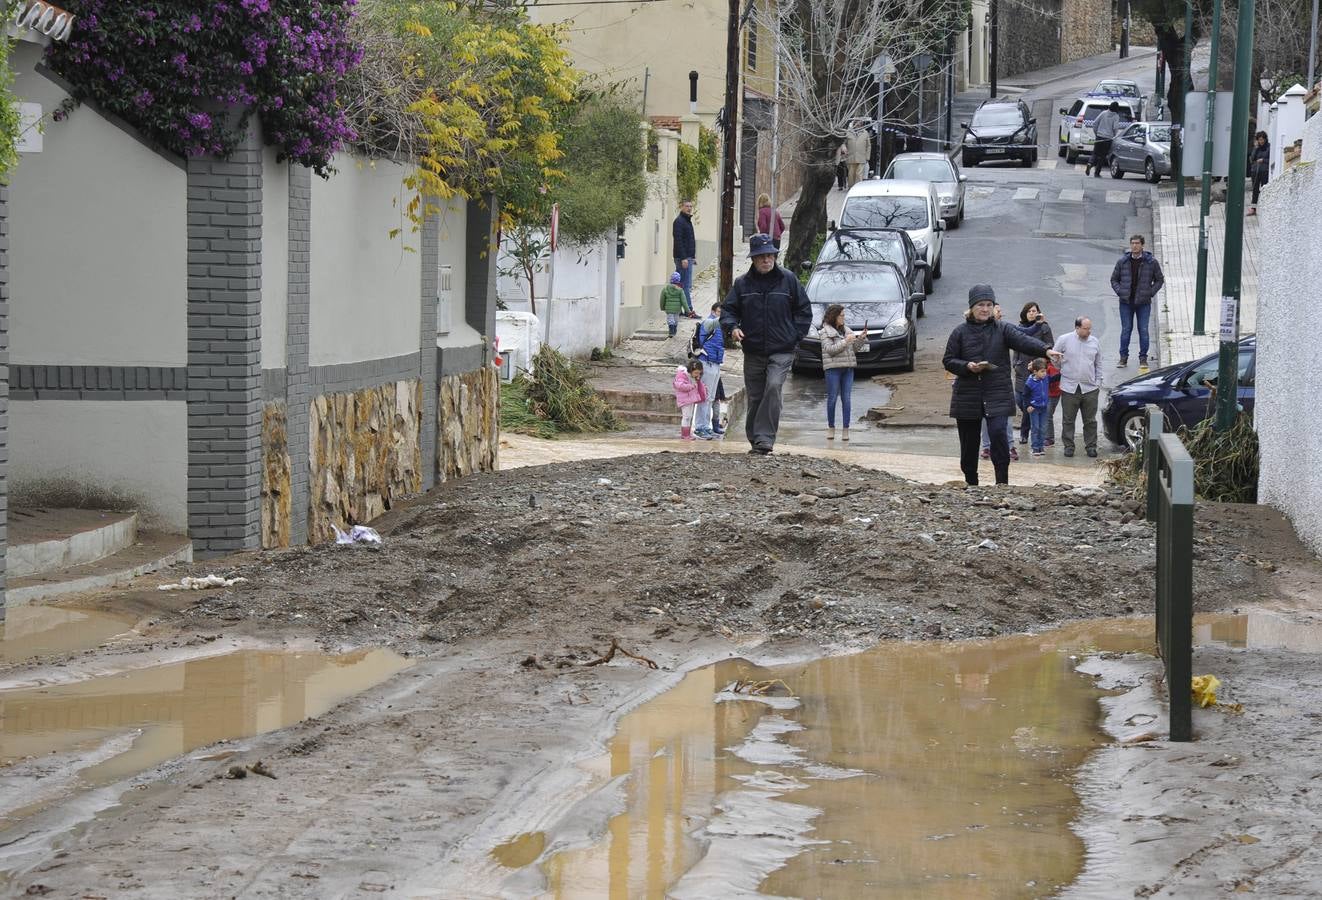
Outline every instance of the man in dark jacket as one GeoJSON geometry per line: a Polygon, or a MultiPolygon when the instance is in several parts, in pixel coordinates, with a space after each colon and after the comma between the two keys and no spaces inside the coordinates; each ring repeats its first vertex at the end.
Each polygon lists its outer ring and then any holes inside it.
{"type": "Polygon", "coordinates": [[[696,261],[696,241],[694,228],[692,223],[693,203],[692,199],[683,199],[680,204],[680,211],[672,224],[673,253],[675,264],[675,271],[681,275],[681,287],[685,295],[686,315],[690,318],[698,318],[693,309],[691,293],[692,283],[696,261]]]}
{"type": "Polygon", "coordinates": [[[1013,325],[997,320],[994,315],[995,295],[990,285],[978,284],[969,290],[969,309],[965,322],[954,329],[948,339],[943,360],[944,368],[955,376],[949,415],[957,420],[960,445],[961,467],[968,485],[978,485],[978,458],[983,419],[986,419],[990,440],[990,452],[997,484],[1008,484],[1009,452],[1007,421],[1015,410],[1010,349],[1035,357],[1048,357],[1058,362],[1061,356],[1041,341],[1026,334],[1013,325]]]}
{"type": "Polygon", "coordinates": [[[1139,372],[1147,372],[1149,365],[1149,321],[1153,296],[1164,287],[1164,275],[1158,262],[1152,254],[1144,249],[1145,241],[1141,234],[1133,234],[1130,239],[1130,251],[1117,260],[1109,284],[1120,302],[1121,330],[1119,367],[1127,367],[1130,342],[1135,319],[1138,323],[1140,352],[1139,372]]]}
{"type": "Polygon", "coordinates": [[[750,241],[751,270],[736,279],[722,305],[721,322],[742,345],[747,410],[746,435],[754,454],[769,454],[774,447],[782,405],[782,387],[791,369],[796,345],[807,335],[812,323],[812,308],[805,289],[790,271],[777,265],[777,251],[769,234],[755,234],[750,241]]]}

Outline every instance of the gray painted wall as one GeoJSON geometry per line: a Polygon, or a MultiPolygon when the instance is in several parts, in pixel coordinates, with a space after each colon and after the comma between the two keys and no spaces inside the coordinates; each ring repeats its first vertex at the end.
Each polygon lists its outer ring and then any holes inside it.
{"type": "Polygon", "coordinates": [[[1322,115],[1315,115],[1305,126],[1304,157],[1314,163],[1289,170],[1264,188],[1259,209],[1259,240],[1256,385],[1254,418],[1260,444],[1259,499],[1288,515],[1301,539],[1316,553],[1322,553],[1322,463],[1322,368],[1317,367],[1310,337],[1322,333],[1322,307],[1317,286],[1322,283],[1322,225],[1316,213],[1322,206],[1322,175],[1315,161],[1322,155],[1322,115]]]}
{"type": "MultiPolygon", "coordinates": [[[[16,226],[11,230],[12,351],[16,361],[46,364],[181,366],[186,363],[185,307],[187,238],[185,231],[186,175],[180,165],[145,148],[141,142],[85,106],[61,122],[46,122],[42,152],[26,154],[11,178],[10,219],[16,226]]],[[[68,96],[58,85],[33,69],[41,48],[19,41],[13,49],[13,64],[20,73],[14,92],[49,112],[68,96]]]]}

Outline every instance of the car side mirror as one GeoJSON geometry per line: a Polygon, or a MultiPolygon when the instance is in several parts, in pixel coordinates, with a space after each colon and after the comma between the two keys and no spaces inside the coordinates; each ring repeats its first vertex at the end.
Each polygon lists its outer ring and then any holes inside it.
{"type": "Polygon", "coordinates": [[[944,231],[946,227],[944,220],[938,219],[935,223],[934,230],[938,232],[944,231]]]}
{"type": "Polygon", "coordinates": [[[960,126],[961,128],[966,130],[969,128],[969,124],[966,122],[960,122],[960,126]]]}
{"type": "Polygon", "coordinates": [[[908,301],[911,304],[916,304],[923,303],[927,296],[921,292],[914,292],[909,296],[908,301]]]}
{"type": "Polygon", "coordinates": [[[926,269],[930,267],[929,262],[925,259],[919,258],[914,261],[915,267],[919,269],[926,269]]]}
{"type": "Polygon", "coordinates": [[[1059,113],[1063,115],[1069,115],[1068,110],[1066,107],[1062,107],[1059,109],[1059,113]]]}
{"type": "Polygon", "coordinates": [[[969,177],[965,174],[960,174],[958,177],[958,181],[962,183],[967,181],[969,177]]]}
{"type": "Polygon", "coordinates": [[[830,220],[828,223],[828,231],[833,232],[837,230],[837,226],[835,220],[830,220]]]}
{"type": "Polygon", "coordinates": [[[799,270],[802,272],[809,272],[813,267],[813,262],[807,260],[803,260],[799,265],[799,270]]]}

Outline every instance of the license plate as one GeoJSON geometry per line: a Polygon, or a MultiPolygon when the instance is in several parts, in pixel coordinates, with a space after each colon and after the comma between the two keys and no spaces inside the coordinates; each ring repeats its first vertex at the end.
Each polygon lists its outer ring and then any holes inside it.
{"type": "Polygon", "coordinates": [[[1006,152],[1005,148],[990,147],[985,151],[989,154],[1000,154],[1006,152]]]}

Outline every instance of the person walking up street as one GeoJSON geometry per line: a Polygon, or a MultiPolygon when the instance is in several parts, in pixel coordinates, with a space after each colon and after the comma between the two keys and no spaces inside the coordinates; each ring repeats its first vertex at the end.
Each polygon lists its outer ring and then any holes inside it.
{"type": "Polygon", "coordinates": [[[857,120],[852,125],[847,137],[846,142],[848,149],[849,173],[849,186],[851,187],[866,177],[867,168],[871,150],[871,142],[869,133],[863,123],[857,120]]]}
{"type": "Polygon", "coordinates": [[[1252,193],[1251,204],[1246,215],[1255,216],[1261,187],[1268,182],[1271,149],[1267,134],[1263,131],[1258,131],[1255,138],[1255,144],[1251,156],[1249,173],[1252,180],[1252,193]]]}
{"type": "Polygon", "coordinates": [[[767,455],[773,451],[782,408],[782,388],[792,366],[796,346],[807,335],[812,323],[812,307],[805,289],[793,273],[777,264],[777,251],[769,234],[754,234],[750,240],[749,255],[752,261],[749,271],[735,280],[721,307],[721,323],[742,346],[747,409],[745,427],[751,454],[767,455]]]}
{"type": "Polygon", "coordinates": [[[757,230],[761,233],[770,234],[776,249],[780,250],[781,237],[785,229],[785,223],[778,210],[773,208],[768,194],[762,192],[757,199],[758,210],[757,217],[757,230]]]}
{"type": "Polygon", "coordinates": [[[1108,161],[1113,141],[1118,131],[1121,120],[1119,111],[1121,107],[1117,101],[1112,101],[1107,109],[1097,116],[1094,122],[1094,131],[1095,139],[1089,161],[1085,169],[1085,177],[1092,171],[1094,177],[1100,178],[1103,168],[1109,165],[1108,161]]]}
{"type": "Polygon", "coordinates": [[[849,150],[847,142],[842,142],[836,152],[836,178],[837,186],[840,191],[846,191],[848,186],[847,182],[848,174],[849,150]]]}
{"type": "Polygon", "coordinates": [[[1139,368],[1141,373],[1149,370],[1149,322],[1153,298],[1164,287],[1164,275],[1160,265],[1153,255],[1145,249],[1145,239],[1140,233],[1130,236],[1130,250],[1118,260],[1111,275],[1110,284],[1120,303],[1121,330],[1118,366],[1122,368],[1128,365],[1130,341],[1134,325],[1137,320],[1139,336],[1139,368]]]}
{"type": "Polygon", "coordinates": [[[677,334],[678,320],[681,316],[685,316],[687,307],[684,294],[681,286],[682,282],[682,275],[677,271],[670,276],[669,282],[662,290],[660,297],[660,309],[665,312],[669,336],[673,337],[677,334]]]}
{"type": "Polygon", "coordinates": [[[943,358],[944,368],[954,376],[949,416],[956,419],[960,444],[960,463],[967,485],[979,484],[978,459],[982,423],[986,419],[990,440],[990,451],[997,484],[1007,484],[1010,458],[1007,425],[1015,407],[1010,362],[1010,349],[1036,356],[1060,357],[1058,353],[1039,340],[994,317],[995,293],[989,284],[977,284],[970,289],[968,297],[969,308],[964,322],[956,327],[949,336],[943,358]]]}
{"type": "Polygon", "coordinates": [[[681,275],[681,287],[684,293],[687,318],[698,318],[692,307],[692,282],[696,265],[696,239],[692,219],[694,202],[690,199],[683,199],[680,204],[680,210],[672,225],[673,253],[676,271],[681,275]]]}
{"type": "Polygon", "coordinates": [[[1100,344],[1092,332],[1092,324],[1090,318],[1076,318],[1074,329],[1056,340],[1054,348],[1062,357],[1058,364],[1061,371],[1062,440],[1064,456],[1073,457],[1075,450],[1075,421],[1082,413],[1084,443],[1087,456],[1097,458],[1097,418],[1102,377],[1100,344]]]}
{"type": "Polygon", "coordinates": [[[699,345],[696,356],[702,365],[701,380],[705,395],[696,412],[694,431],[699,438],[708,439],[724,434],[724,430],[719,430],[712,425],[714,418],[712,411],[721,375],[721,367],[724,357],[724,347],[723,332],[719,321],[720,303],[712,303],[710,315],[697,325],[699,345]]]}
{"type": "Polygon", "coordinates": [[[835,414],[838,398],[842,409],[842,441],[848,441],[851,421],[851,401],[855,370],[857,364],[856,351],[859,346],[866,347],[868,335],[866,328],[857,334],[845,326],[845,308],[839,304],[831,304],[825,311],[820,331],[822,352],[822,364],[827,394],[827,440],[833,440],[835,436],[835,414]]]}

